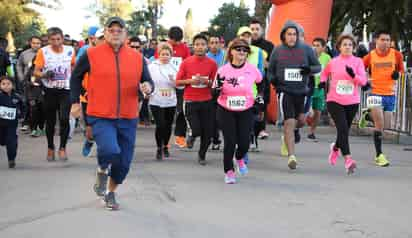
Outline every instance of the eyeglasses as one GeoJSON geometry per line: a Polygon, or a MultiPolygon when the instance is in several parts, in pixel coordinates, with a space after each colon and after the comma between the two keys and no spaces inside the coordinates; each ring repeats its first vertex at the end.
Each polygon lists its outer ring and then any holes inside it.
{"type": "Polygon", "coordinates": [[[112,34],[116,33],[119,34],[123,32],[123,29],[108,29],[108,32],[112,34]]]}
{"type": "Polygon", "coordinates": [[[142,47],[138,46],[129,46],[132,48],[136,49],[140,49],[142,47]]]}
{"type": "Polygon", "coordinates": [[[249,49],[245,47],[234,47],[233,49],[237,51],[238,52],[242,52],[249,53],[249,49]]]}

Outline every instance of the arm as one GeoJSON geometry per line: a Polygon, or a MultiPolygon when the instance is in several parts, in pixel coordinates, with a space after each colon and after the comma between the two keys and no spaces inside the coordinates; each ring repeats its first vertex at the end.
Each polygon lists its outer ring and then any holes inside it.
{"type": "Polygon", "coordinates": [[[24,79],[24,59],[23,61],[24,55],[24,51],[20,56],[16,65],[16,68],[17,78],[19,81],[23,81],[24,79]]]}
{"type": "Polygon", "coordinates": [[[142,63],[142,73],[140,83],[148,83],[150,85],[150,89],[151,89],[149,93],[146,94],[150,94],[153,93],[154,89],[154,83],[152,79],[145,60],[143,58],[142,63]]]}
{"type": "Polygon", "coordinates": [[[33,75],[38,79],[44,78],[44,73],[43,75],[42,71],[45,65],[44,57],[43,53],[41,49],[39,49],[35,58],[35,63],[34,61],[35,67],[35,69],[33,75]]]}
{"type": "Polygon", "coordinates": [[[73,70],[70,81],[71,101],[73,103],[78,103],[80,99],[80,94],[82,86],[82,82],[85,74],[90,71],[90,64],[87,53],[80,57],[80,58],[73,70]]]}
{"type": "Polygon", "coordinates": [[[270,83],[276,88],[279,83],[279,81],[276,76],[277,59],[276,56],[276,49],[273,50],[275,51],[273,51],[269,61],[269,64],[267,72],[268,75],[267,76],[270,83]]]}
{"type": "Polygon", "coordinates": [[[362,86],[366,85],[367,81],[367,78],[365,68],[363,63],[361,59],[357,66],[356,71],[355,77],[353,79],[356,85],[357,84],[362,86]]]}

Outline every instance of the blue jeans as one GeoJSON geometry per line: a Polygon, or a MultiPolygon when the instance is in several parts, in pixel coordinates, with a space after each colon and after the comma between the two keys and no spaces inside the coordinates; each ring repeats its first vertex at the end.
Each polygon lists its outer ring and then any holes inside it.
{"type": "Polygon", "coordinates": [[[88,122],[92,127],[94,139],[97,145],[98,164],[101,169],[109,169],[109,175],[116,184],[121,184],[127,176],[133,158],[137,124],[138,119],[108,119],[88,116],[88,122]]]}

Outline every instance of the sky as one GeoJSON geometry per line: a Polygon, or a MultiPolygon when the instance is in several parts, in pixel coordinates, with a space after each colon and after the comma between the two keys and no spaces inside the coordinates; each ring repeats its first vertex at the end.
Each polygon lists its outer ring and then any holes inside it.
{"type": "MultiPolygon", "coordinates": [[[[84,26],[98,25],[98,20],[86,9],[95,1],[91,0],[61,0],[63,6],[63,10],[55,11],[44,9],[37,9],[45,19],[47,27],[56,26],[61,27],[65,34],[69,34],[73,38],[80,39],[80,34],[84,26]]],[[[160,23],[166,27],[175,26],[173,25],[183,26],[185,21],[185,16],[188,8],[192,8],[194,25],[202,29],[208,27],[211,18],[218,13],[218,9],[224,2],[232,2],[239,5],[240,0],[183,0],[183,4],[179,5],[177,0],[166,0],[163,17],[160,19],[160,23]]],[[[251,9],[251,15],[253,12],[255,0],[245,0],[246,5],[251,9]]]]}

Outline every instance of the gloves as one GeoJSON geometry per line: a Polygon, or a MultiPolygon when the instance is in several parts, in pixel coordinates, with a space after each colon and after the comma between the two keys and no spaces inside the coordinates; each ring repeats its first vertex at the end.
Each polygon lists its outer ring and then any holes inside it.
{"type": "Polygon", "coordinates": [[[225,79],[225,77],[220,77],[220,75],[218,74],[216,79],[217,81],[217,87],[215,88],[220,89],[221,89],[224,83],[225,79]]]}
{"type": "Polygon", "coordinates": [[[264,101],[263,96],[259,95],[257,95],[255,99],[255,103],[260,104],[260,105],[264,104],[264,101]]]}
{"type": "Polygon", "coordinates": [[[367,81],[366,85],[365,85],[360,88],[364,91],[367,91],[371,89],[371,85],[369,81],[367,81]]]}
{"type": "Polygon", "coordinates": [[[304,65],[300,67],[301,71],[300,72],[302,76],[306,76],[310,74],[311,72],[311,70],[309,66],[305,65],[304,65]]]}
{"type": "Polygon", "coordinates": [[[394,71],[391,76],[393,80],[398,80],[400,76],[400,73],[398,71],[394,71]]]}
{"type": "Polygon", "coordinates": [[[50,79],[54,77],[55,75],[54,71],[49,70],[45,72],[44,75],[45,78],[50,79]]]}
{"type": "Polygon", "coordinates": [[[354,78],[355,76],[355,74],[352,67],[346,65],[345,67],[346,71],[351,78],[354,78]]]}

